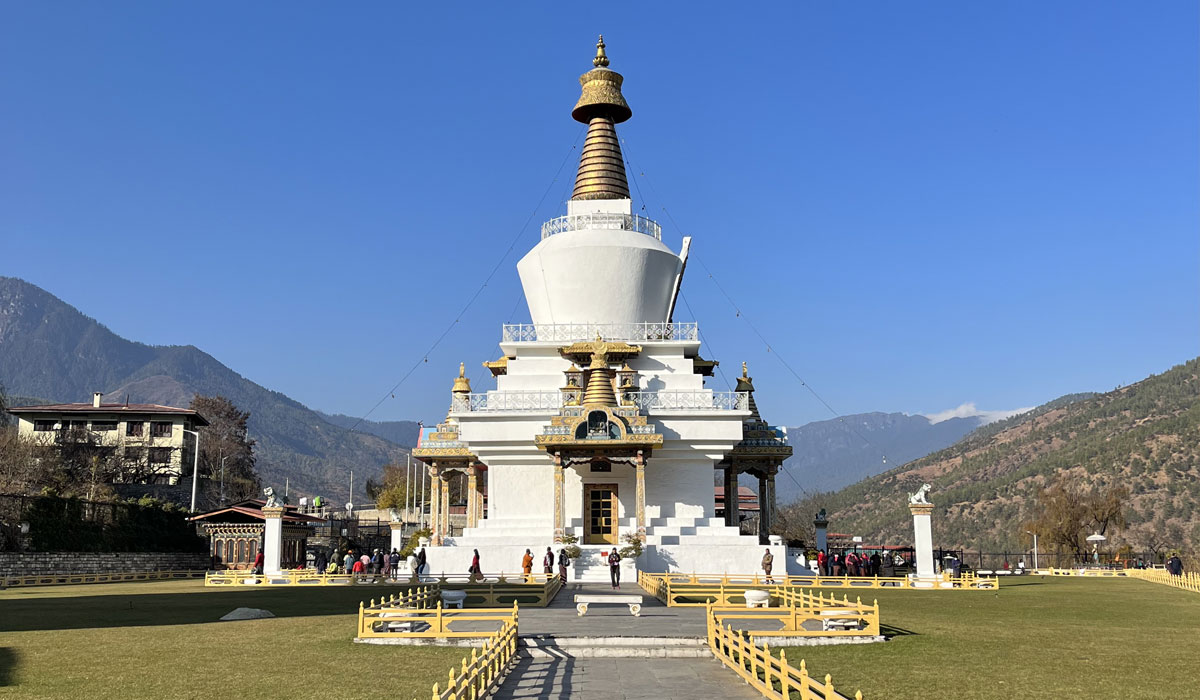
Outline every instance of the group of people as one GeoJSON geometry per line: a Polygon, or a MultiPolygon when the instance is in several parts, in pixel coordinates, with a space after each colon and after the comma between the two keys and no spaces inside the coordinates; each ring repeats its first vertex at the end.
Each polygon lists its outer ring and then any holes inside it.
{"type": "MultiPolygon", "coordinates": [[[[553,575],[556,563],[558,568],[558,575],[562,583],[567,583],[567,568],[570,564],[570,559],[567,554],[565,548],[561,549],[556,557],[551,547],[547,547],[542,559],[543,572],[548,576],[553,575]]],[[[522,569],[527,582],[532,581],[532,573],[534,562],[534,557],[530,549],[526,549],[522,559],[522,569]]],[[[476,559],[478,554],[476,549],[476,559]]]]}
{"type": "MultiPolygon", "coordinates": [[[[336,556],[329,558],[324,551],[318,551],[314,558],[314,568],[319,572],[329,574],[377,575],[386,578],[394,578],[402,571],[401,563],[404,559],[396,547],[390,552],[377,548],[370,554],[348,549],[339,560],[336,556]]],[[[425,549],[423,548],[407,556],[408,575],[424,575],[428,567],[425,549]]]]}
{"type": "Polygon", "coordinates": [[[828,556],[824,550],[819,550],[817,556],[819,575],[826,576],[870,577],[879,576],[885,562],[878,552],[868,555],[864,552],[860,553],[850,550],[839,553],[835,552],[828,556]]]}

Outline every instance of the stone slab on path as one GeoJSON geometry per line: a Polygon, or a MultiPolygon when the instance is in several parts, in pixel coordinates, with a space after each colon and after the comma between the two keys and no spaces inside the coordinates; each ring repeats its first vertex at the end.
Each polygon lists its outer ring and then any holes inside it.
{"type": "Polygon", "coordinates": [[[663,659],[593,658],[521,658],[492,697],[503,700],[563,700],[569,698],[583,700],[695,700],[712,697],[724,700],[761,700],[761,695],[715,659],[667,658],[663,659]]]}

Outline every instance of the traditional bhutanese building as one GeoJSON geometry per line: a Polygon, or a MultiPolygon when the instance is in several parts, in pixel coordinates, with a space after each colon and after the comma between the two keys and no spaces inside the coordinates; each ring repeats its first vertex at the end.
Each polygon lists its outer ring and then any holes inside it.
{"type": "MultiPolygon", "coordinates": [[[[435,544],[428,552],[431,572],[465,572],[473,550],[480,549],[484,571],[516,571],[526,547],[539,555],[569,534],[577,537],[585,553],[575,565],[575,579],[607,579],[600,554],[634,536],[644,541],[644,555],[626,565],[650,571],[758,572],[770,526],[776,470],[791,451],[782,432],[764,423],[753,401],[753,384],[744,368],[736,391],[718,391],[704,385],[718,363],[702,358],[697,323],[672,321],[691,239],[684,238],[678,254],[662,242],[660,224],[634,213],[616,126],[633,115],[621,91],[623,76],[610,69],[602,38],[591,69],[580,77],[582,94],[571,116],[589,127],[566,214],[543,224],[540,242],[516,264],[533,323],[502,326],[499,359],[483,363],[495,378],[496,388],[475,394],[461,369],[453,385],[448,417],[413,455],[427,464],[435,485],[435,544]],[[743,536],[738,529],[737,476],[742,472],[759,477],[762,536],[743,536]],[[468,474],[468,511],[476,521],[457,538],[447,536],[445,487],[458,471],[468,474]],[[716,517],[713,497],[717,475],[730,497],[723,518],[716,517]],[[478,480],[486,469],[488,507],[482,520],[478,480]]],[[[784,548],[771,546],[777,562],[786,561],[784,548]]]]}

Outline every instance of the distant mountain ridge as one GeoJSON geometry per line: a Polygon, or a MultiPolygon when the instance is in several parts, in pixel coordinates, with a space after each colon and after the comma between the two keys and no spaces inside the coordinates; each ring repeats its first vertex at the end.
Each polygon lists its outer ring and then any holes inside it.
{"type": "Polygon", "coordinates": [[[0,277],[0,382],[10,394],[57,402],[90,401],[92,391],[103,391],[107,401],[131,401],[186,406],[194,394],[224,395],[250,414],[249,433],[257,441],[256,452],[259,471],[264,483],[281,487],[287,479],[292,491],[341,499],[349,497],[349,471],[354,469],[356,485],[380,473],[386,462],[404,460],[409,450],[374,433],[403,435],[403,422],[378,424],[367,422],[352,432],[335,416],[332,421],[281,393],[261,387],[193,346],[150,346],[122,338],[40,287],[16,278],[0,277]]]}
{"type": "Polygon", "coordinates": [[[1066,395],[1028,412],[980,428],[955,445],[814,500],[828,510],[831,528],[888,544],[911,542],[912,524],[905,497],[925,482],[933,486],[929,499],[936,505],[933,521],[935,545],[991,551],[1022,551],[1021,524],[1033,516],[1039,488],[1063,473],[1075,484],[1090,487],[1125,486],[1130,492],[1126,511],[1130,530],[1110,538],[1110,544],[1127,543],[1143,552],[1165,542],[1186,552],[1200,550],[1200,361],[1199,357],[1134,384],[1107,393],[1066,395]]]}
{"type": "Polygon", "coordinates": [[[795,454],[785,462],[783,469],[791,476],[776,477],[777,500],[782,504],[792,502],[805,493],[834,491],[912,460],[952,445],[982,425],[986,419],[980,416],[959,417],[933,422],[928,416],[893,413],[872,412],[845,416],[835,419],[814,422],[788,429],[788,437],[795,454]]]}

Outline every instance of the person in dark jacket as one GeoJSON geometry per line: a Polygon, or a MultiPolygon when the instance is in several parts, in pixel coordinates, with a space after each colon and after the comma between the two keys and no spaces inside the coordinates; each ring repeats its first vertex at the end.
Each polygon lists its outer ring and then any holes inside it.
{"type": "Polygon", "coordinates": [[[1166,561],[1166,567],[1169,573],[1174,576],[1181,576],[1183,571],[1182,561],[1177,555],[1173,555],[1166,561]]]}
{"type": "Polygon", "coordinates": [[[559,574],[561,583],[565,584],[567,581],[567,568],[570,562],[565,549],[560,550],[558,557],[559,574]]]}
{"type": "Polygon", "coordinates": [[[555,557],[551,547],[547,547],[545,555],[543,559],[543,564],[544,572],[548,578],[552,574],[555,561],[555,557]]]}
{"type": "Polygon", "coordinates": [[[324,574],[328,563],[326,553],[322,550],[318,550],[314,558],[314,565],[315,569],[318,574],[324,574]]]}
{"type": "Polygon", "coordinates": [[[422,547],[417,556],[417,569],[418,579],[426,574],[428,565],[426,551],[424,547],[422,547]]]}
{"type": "Polygon", "coordinates": [[[620,581],[620,569],[621,555],[615,546],[608,555],[607,560],[610,570],[610,576],[613,590],[619,589],[620,581]]]}

